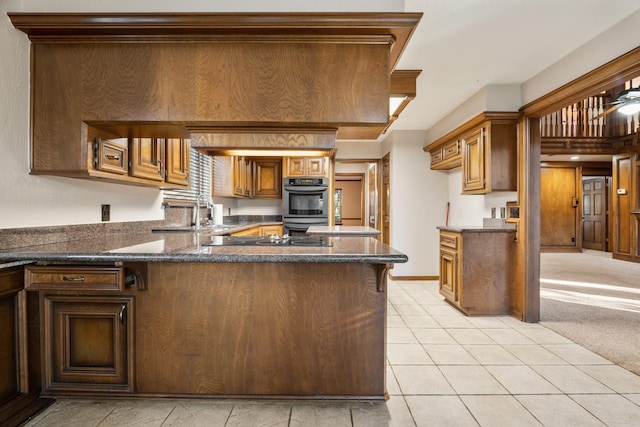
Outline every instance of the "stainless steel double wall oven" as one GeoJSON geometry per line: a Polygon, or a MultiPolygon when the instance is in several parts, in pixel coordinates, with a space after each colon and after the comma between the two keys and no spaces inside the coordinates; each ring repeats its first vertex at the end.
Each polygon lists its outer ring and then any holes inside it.
{"type": "Polygon", "coordinates": [[[304,234],[311,225],[328,225],[328,218],[329,198],[328,191],[328,178],[324,177],[286,177],[283,183],[283,201],[284,205],[283,218],[284,233],[289,235],[304,234]]]}

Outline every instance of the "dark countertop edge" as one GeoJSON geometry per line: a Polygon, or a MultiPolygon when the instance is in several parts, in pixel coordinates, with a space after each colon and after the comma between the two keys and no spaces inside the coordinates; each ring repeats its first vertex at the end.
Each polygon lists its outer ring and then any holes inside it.
{"type": "Polygon", "coordinates": [[[197,233],[215,236],[219,236],[227,234],[234,233],[257,227],[277,225],[283,225],[282,221],[265,221],[263,222],[251,222],[240,224],[223,224],[224,228],[214,231],[215,226],[212,225],[202,226],[197,230],[187,230],[188,226],[175,226],[157,227],[152,229],[153,234],[170,234],[175,233],[179,234],[192,233],[197,233]]]}
{"type": "Polygon", "coordinates": [[[361,255],[357,254],[333,255],[312,255],[308,254],[296,255],[277,255],[273,254],[253,255],[242,254],[214,255],[199,255],[195,254],[183,255],[130,254],[99,255],[95,254],[22,254],[11,259],[24,258],[15,262],[22,262],[22,265],[39,261],[72,262],[115,262],[120,261],[124,262],[175,263],[203,263],[207,262],[214,263],[267,263],[271,262],[284,263],[355,263],[388,264],[403,263],[408,262],[408,258],[405,254],[391,255],[361,255]]]}
{"type": "Polygon", "coordinates": [[[342,237],[340,236],[349,237],[376,237],[380,235],[380,232],[376,233],[368,232],[334,231],[328,231],[326,232],[307,232],[307,235],[313,236],[320,235],[335,237],[342,237]]]}
{"type": "Polygon", "coordinates": [[[0,270],[6,269],[19,266],[27,265],[33,263],[33,261],[29,259],[30,260],[22,260],[7,262],[0,262],[0,270]]]}
{"type": "Polygon", "coordinates": [[[436,228],[443,231],[460,232],[490,233],[492,232],[495,233],[499,232],[508,233],[515,233],[517,229],[513,228],[495,228],[479,226],[437,226],[436,228]]]}
{"type": "MultiPolygon", "coordinates": [[[[381,231],[370,227],[366,230],[343,229],[342,227],[351,227],[349,226],[311,226],[306,233],[308,235],[322,235],[338,237],[342,236],[375,237],[381,235],[381,231]],[[319,229],[326,229],[324,230],[317,230],[319,229]]],[[[366,227],[354,226],[354,228],[368,228],[366,227]]]]}

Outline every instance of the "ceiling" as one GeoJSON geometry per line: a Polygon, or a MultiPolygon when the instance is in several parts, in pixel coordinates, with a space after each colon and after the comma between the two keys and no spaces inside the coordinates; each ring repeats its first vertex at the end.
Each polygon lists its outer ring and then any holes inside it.
{"type": "Polygon", "coordinates": [[[517,85],[525,82],[601,33],[640,9],[640,0],[405,0],[405,12],[420,12],[424,14],[400,61],[398,69],[422,69],[417,81],[417,95],[388,130],[427,130],[487,85],[517,85]]]}

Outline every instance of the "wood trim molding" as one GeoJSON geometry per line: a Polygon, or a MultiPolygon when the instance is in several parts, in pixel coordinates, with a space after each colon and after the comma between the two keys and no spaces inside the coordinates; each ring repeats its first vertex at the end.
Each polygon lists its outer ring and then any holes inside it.
{"type": "Polygon", "coordinates": [[[391,280],[398,281],[437,281],[439,280],[439,276],[394,276],[390,274],[389,273],[389,277],[391,280]]]}
{"type": "Polygon", "coordinates": [[[78,41],[86,42],[92,40],[121,42],[125,40],[158,40],[165,41],[178,40],[264,42],[266,38],[271,42],[280,40],[315,43],[347,41],[354,43],[384,43],[390,45],[390,71],[394,70],[401,55],[421,18],[423,13],[389,13],[331,12],[327,13],[8,13],[9,17],[14,26],[27,34],[31,41],[63,41],[67,43],[78,41]]]}
{"type": "Polygon", "coordinates": [[[511,121],[516,121],[520,116],[520,112],[506,112],[486,111],[477,115],[438,139],[423,148],[423,151],[428,152],[443,145],[453,139],[471,130],[484,122],[489,120],[494,121],[506,120],[511,121]]]}
{"type": "Polygon", "coordinates": [[[603,91],[618,86],[631,79],[640,75],[640,46],[623,55],[570,82],[551,92],[522,107],[521,110],[526,116],[539,118],[558,110],[572,103],[576,102],[603,91]]]}

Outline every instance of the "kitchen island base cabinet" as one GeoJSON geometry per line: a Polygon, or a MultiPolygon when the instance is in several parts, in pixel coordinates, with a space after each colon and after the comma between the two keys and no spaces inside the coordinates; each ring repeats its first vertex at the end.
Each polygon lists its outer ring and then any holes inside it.
{"type": "Polygon", "coordinates": [[[136,393],[147,394],[260,398],[325,399],[329,398],[382,400],[385,396],[385,338],[386,292],[382,283],[386,266],[382,264],[335,263],[156,263],[149,266],[149,290],[136,297],[137,326],[136,337],[136,393]]]}
{"type": "Polygon", "coordinates": [[[513,243],[515,230],[509,229],[478,229],[471,228],[456,230],[440,230],[440,277],[439,292],[447,301],[467,315],[487,315],[512,314],[510,295],[510,284],[513,283],[511,248],[513,243]]]}

